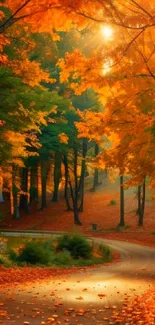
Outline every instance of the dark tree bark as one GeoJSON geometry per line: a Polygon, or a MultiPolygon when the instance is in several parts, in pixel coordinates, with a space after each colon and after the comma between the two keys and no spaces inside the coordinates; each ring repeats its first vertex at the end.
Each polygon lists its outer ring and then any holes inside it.
{"type": "Polygon", "coordinates": [[[19,15],[20,11],[22,11],[23,8],[27,6],[27,4],[32,0],[27,0],[19,7],[18,7],[16,11],[11,15],[10,16],[10,17],[3,22],[2,23],[0,26],[0,33],[4,33],[8,28],[21,19],[22,19],[28,15],[22,16],[24,15],[18,16],[16,15],[19,15]]]}
{"type": "Polygon", "coordinates": [[[79,194],[81,201],[79,208],[79,211],[82,212],[83,212],[84,200],[84,186],[86,170],[86,162],[85,158],[86,160],[87,150],[87,146],[88,142],[86,138],[83,139],[82,152],[82,159],[81,174],[79,188],[79,194]]]}
{"type": "Polygon", "coordinates": [[[58,152],[55,152],[55,156],[54,173],[54,189],[53,193],[52,202],[57,202],[58,200],[58,195],[59,185],[61,177],[61,166],[62,158],[62,154],[58,152]]]}
{"type": "Polygon", "coordinates": [[[73,208],[71,208],[69,197],[69,172],[68,163],[68,159],[67,155],[64,155],[64,159],[63,159],[65,170],[65,185],[64,196],[66,204],[67,210],[68,211],[73,211],[73,208]]]}
{"type": "Polygon", "coordinates": [[[119,226],[122,227],[125,225],[124,209],[124,177],[122,176],[120,176],[120,221],[119,226]]]}
{"type": "Polygon", "coordinates": [[[143,184],[139,186],[138,187],[138,206],[137,213],[139,218],[138,220],[138,224],[139,226],[143,226],[144,220],[145,205],[146,193],[146,181],[144,178],[143,184]]]}
{"type": "Polygon", "coordinates": [[[17,168],[13,162],[12,167],[12,188],[13,204],[13,219],[18,220],[20,219],[19,209],[18,202],[18,195],[19,189],[16,185],[15,181],[17,170],[17,168]]]}
{"type": "MultiPolygon", "coordinates": [[[[99,180],[99,170],[96,168],[95,167],[94,173],[93,186],[91,190],[93,192],[95,192],[96,188],[96,187],[100,185],[99,180]]],[[[96,142],[95,145],[94,150],[95,156],[96,158],[99,153],[99,146],[96,142]]]]}
{"type": "Polygon", "coordinates": [[[3,203],[4,202],[3,193],[3,180],[2,169],[0,166],[0,203],[3,203]]]}
{"type": "Polygon", "coordinates": [[[21,174],[21,190],[26,194],[21,194],[20,197],[20,202],[19,206],[21,210],[22,209],[27,213],[31,212],[29,211],[28,200],[28,168],[24,167],[23,169],[22,167],[21,174]]]}
{"type": "Polygon", "coordinates": [[[137,216],[140,216],[141,210],[141,185],[138,186],[137,195],[138,202],[137,213],[136,211],[137,216]]]}
{"type": "MultiPolygon", "coordinates": [[[[143,192],[142,205],[142,209],[143,219],[144,217],[145,209],[146,195],[146,179],[144,179],[143,184],[143,192]]],[[[143,224],[143,221],[142,222],[143,224]]]]}
{"type": "Polygon", "coordinates": [[[18,191],[20,190],[15,187],[13,187],[13,209],[14,207],[13,215],[13,219],[18,220],[20,219],[19,209],[18,202],[18,191]]]}
{"type": "Polygon", "coordinates": [[[108,175],[108,170],[106,168],[104,171],[104,177],[106,177],[107,179],[108,175]]]}
{"type": "Polygon", "coordinates": [[[47,185],[48,168],[48,162],[46,161],[42,161],[41,164],[41,209],[43,209],[47,207],[46,189],[47,185]]]}
{"type": "Polygon", "coordinates": [[[38,197],[38,165],[31,167],[30,170],[30,203],[34,202],[32,201],[37,201],[38,197]]]}
{"type": "MultiPolygon", "coordinates": [[[[67,156],[64,156],[65,175],[65,196],[66,204],[68,209],[73,211],[74,215],[74,223],[78,225],[81,225],[81,222],[79,216],[79,209],[78,205],[79,201],[79,190],[82,185],[83,188],[83,185],[81,181],[81,186],[79,187],[78,177],[77,172],[78,156],[78,152],[76,148],[74,148],[73,153],[74,153],[73,164],[73,174],[74,178],[73,185],[70,178],[69,171],[67,156]],[[69,199],[69,191],[70,189],[70,196],[72,203],[73,209],[71,206],[69,199]],[[68,189],[69,186],[69,190],[68,189]]],[[[85,145],[83,148],[84,149],[85,145]]]]}
{"type": "Polygon", "coordinates": [[[73,201],[74,217],[74,223],[78,225],[81,225],[81,222],[79,217],[78,204],[78,198],[79,190],[78,192],[79,187],[78,189],[77,167],[77,161],[78,155],[76,147],[74,150],[74,192],[72,186],[71,187],[71,182],[69,182],[70,186],[72,199],[73,201]]]}

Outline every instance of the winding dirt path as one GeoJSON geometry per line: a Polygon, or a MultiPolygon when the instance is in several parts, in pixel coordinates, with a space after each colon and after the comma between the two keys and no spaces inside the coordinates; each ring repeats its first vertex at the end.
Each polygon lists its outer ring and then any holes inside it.
{"type": "MultiPolygon", "coordinates": [[[[110,240],[96,239],[93,241],[107,244],[113,249],[120,253],[121,257],[120,262],[81,271],[74,273],[67,278],[62,275],[62,279],[37,282],[30,285],[25,285],[14,287],[0,289],[0,323],[4,325],[16,325],[29,324],[34,325],[53,324],[62,325],[66,324],[71,325],[91,325],[116,324],[110,318],[112,311],[116,309],[121,309],[123,305],[127,304],[129,300],[151,288],[155,288],[155,249],[134,244],[110,240]]],[[[135,325],[140,323],[134,323],[135,325]]]]}

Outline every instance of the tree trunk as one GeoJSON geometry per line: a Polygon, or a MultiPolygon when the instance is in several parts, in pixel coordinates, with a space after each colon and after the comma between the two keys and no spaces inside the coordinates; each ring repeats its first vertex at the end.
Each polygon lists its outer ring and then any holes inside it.
{"type": "Polygon", "coordinates": [[[48,168],[48,162],[46,161],[42,161],[41,164],[41,209],[43,209],[47,207],[46,189],[47,185],[48,168]]]}
{"type": "Polygon", "coordinates": [[[18,220],[20,219],[19,211],[18,200],[18,193],[19,189],[18,188],[14,186],[13,189],[13,208],[14,206],[13,215],[13,219],[18,220]]]}
{"type": "Polygon", "coordinates": [[[140,216],[141,212],[141,185],[138,186],[137,194],[138,204],[137,211],[136,212],[137,216],[140,216]]]}
{"type": "Polygon", "coordinates": [[[19,209],[18,202],[18,195],[19,189],[16,185],[16,178],[17,168],[14,163],[13,165],[12,163],[12,189],[13,205],[13,219],[18,220],[20,219],[19,209]]]}
{"type": "Polygon", "coordinates": [[[146,177],[143,182],[143,194],[142,203],[142,207],[143,219],[144,217],[145,208],[146,196],[146,177]]]}
{"type": "Polygon", "coordinates": [[[65,203],[69,204],[66,206],[69,207],[69,211],[71,209],[74,213],[74,223],[78,225],[81,225],[81,222],[79,218],[78,203],[78,199],[79,189],[77,175],[77,149],[74,149],[73,169],[74,179],[74,185],[73,187],[69,176],[69,171],[68,164],[67,159],[66,161],[67,156],[64,156],[65,174],[66,174],[65,179],[66,177],[65,188],[65,198],[67,198],[67,202],[65,203]],[[73,206],[73,209],[70,206],[69,200],[68,197],[68,186],[69,184],[71,198],[73,206]]]}
{"type": "Polygon", "coordinates": [[[108,170],[106,168],[104,171],[104,177],[107,178],[108,176],[108,170]]]}
{"type": "Polygon", "coordinates": [[[14,213],[14,207],[13,192],[13,167],[12,165],[12,169],[11,173],[12,171],[12,176],[9,181],[10,195],[10,213],[12,217],[14,213]]]}
{"type": "Polygon", "coordinates": [[[139,226],[143,226],[144,218],[145,206],[146,190],[146,180],[144,179],[142,186],[137,187],[140,188],[140,195],[138,191],[138,208],[139,206],[138,211],[139,218],[138,222],[139,226]],[[141,192],[142,190],[142,194],[141,192]]]}
{"type": "Polygon", "coordinates": [[[31,212],[29,211],[28,198],[28,168],[24,167],[23,169],[22,167],[21,183],[21,190],[26,194],[21,194],[20,197],[20,206],[19,204],[20,209],[22,209],[27,213],[31,212]]]}
{"type": "Polygon", "coordinates": [[[79,209],[80,212],[83,212],[84,200],[84,184],[85,180],[86,166],[86,162],[85,158],[86,160],[87,150],[87,144],[88,142],[86,138],[83,139],[82,155],[82,159],[81,174],[80,181],[79,192],[81,199],[81,201],[79,209]]]}
{"type": "Polygon", "coordinates": [[[61,153],[57,152],[55,152],[55,156],[54,173],[54,188],[52,202],[57,202],[58,200],[58,195],[59,185],[61,177],[61,165],[62,157],[61,153]]]}
{"type": "Polygon", "coordinates": [[[73,211],[73,209],[71,207],[69,199],[68,187],[69,183],[69,173],[68,164],[68,160],[67,155],[64,155],[64,159],[63,159],[65,170],[65,187],[64,196],[66,204],[67,210],[68,211],[73,211]]]}
{"type": "Polygon", "coordinates": [[[124,210],[124,185],[123,187],[124,183],[124,177],[122,176],[120,176],[120,221],[119,226],[122,227],[125,225],[124,210]]]}
{"type": "Polygon", "coordinates": [[[32,201],[37,201],[38,197],[38,165],[31,167],[30,170],[30,203],[34,202],[32,201]]]}
{"type": "MultiPolygon", "coordinates": [[[[97,168],[95,168],[94,173],[93,186],[91,191],[94,192],[96,191],[96,187],[100,185],[99,180],[99,172],[97,168]]],[[[96,158],[99,153],[99,146],[96,142],[95,145],[94,152],[95,154],[95,156],[96,158]]]]}
{"type": "MultiPolygon", "coordinates": [[[[72,187],[70,187],[71,189],[71,194],[73,202],[74,216],[74,223],[78,225],[81,225],[81,222],[79,218],[78,205],[78,187],[77,170],[77,157],[78,159],[77,149],[74,149],[74,193],[72,187]]],[[[71,186],[71,183],[70,184],[71,186]]]]}
{"type": "Polygon", "coordinates": [[[3,203],[4,202],[3,195],[3,174],[1,166],[0,169],[0,203],[3,203]]]}

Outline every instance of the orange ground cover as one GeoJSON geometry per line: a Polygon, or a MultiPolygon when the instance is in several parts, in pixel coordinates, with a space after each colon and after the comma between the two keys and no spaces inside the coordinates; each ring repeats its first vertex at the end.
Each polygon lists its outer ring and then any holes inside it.
{"type": "Polygon", "coordinates": [[[147,292],[141,295],[141,296],[137,295],[134,299],[128,299],[128,298],[124,300],[124,305],[123,309],[119,312],[117,310],[113,311],[112,318],[117,322],[113,324],[116,324],[121,323],[125,321],[125,324],[132,325],[154,325],[155,323],[155,291],[151,289],[147,292]]]}
{"type": "MultiPolygon", "coordinates": [[[[0,227],[2,228],[17,229],[31,229],[42,230],[65,231],[70,231],[77,230],[86,233],[91,233],[93,223],[97,223],[98,230],[100,235],[107,238],[132,241],[155,246],[155,236],[153,232],[155,233],[155,202],[151,202],[150,198],[146,200],[146,205],[144,223],[144,227],[137,227],[138,219],[136,215],[137,202],[135,190],[130,190],[125,192],[125,220],[128,227],[121,232],[117,232],[116,228],[119,222],[119,187],[112,185],[105,187],[103,183],[96,193],[86,192],[84,206],[84,212],[79,215],[83,225],[80,227],[74,225],[73,217],[73,213],[66,211],[65,201],[61,200],[57,203],[51,203],[51,194],[48,198],[48,208],[38,211],[34,211],[29,215],[22,215],[20,220],[17,221],[8,216],[1,222],[0,227]],[[110,205],[110,200],[115,200],[116,204],[110,205]]],[[[92,235],[96,235],[94,231],[92,235]]]]}
{"type": "MultiPolygon", "coordinates": [[[[3,287],[7,285],[11,285],[15,286],[22,283],[30,283],[39,281],[44,280],[50,280],[53,278],[65,278],[76,271],[80,272],[84,272],[89,269],[94,269],[92,268],[100,267],[100,263],[96,265],[80,267],[62,268],[56,267],[47,267],[43,268],[39,267],[31,267],[25,266],[20,268],[18,267],[12,267],[8,268],[1,266],[0,267],[0,287],[2,286],[3,287]]],[[[113,259],[111,263],[116,263],[120,261],[120,255],[117,253],[113,253],[113,259]]],[[[105,263],[106,266],[110,263],[105,263]]]]}
{"type": "Polygon", "coordinates": [[[6,285],[11,285],[15,286],[21,283],[31,282],[35,282],[47,279],[47,280],[53,278],[61,278],[63,274],[64,275],[66,276],[72,273],[72,269],[63,269],[63,271],[62,272],[62,268],[48,268],[32,267],[10,268],[6,268],[2,266],[0,266],[0,287],[6,285]]]}

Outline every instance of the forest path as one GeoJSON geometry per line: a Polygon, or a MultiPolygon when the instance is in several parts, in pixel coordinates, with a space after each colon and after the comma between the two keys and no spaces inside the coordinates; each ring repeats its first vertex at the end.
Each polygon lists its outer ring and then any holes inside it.
{"type": "Polygon", "coordinates": [[[0,323],[7,325],[12,324],[21,325],[25,323],[33,325],[48,324],[89,325],[93,325],[110,324],[109,321],[104,320],[105,317],[109,317],[113,310],[115,310],[115,305],[119,310],[124,303],[138,294],[142,293],[148,289],[155,287],[155,249],[134,244],[110,240],[97,239],[93,238],[95,242],[104,243],[109,245],[113,249],[120,253],[121,257],[120,262],[107,265],[103,265],[92,269],[80,270],[74,273],[70,276],[66,278],[62,270],[62,278],[57,280],[53,280],[38,282],[28,285],[23,285],[15,287],[0,289],[0,301],[4,301],[4,306],[0,308],[6,312],[0,314],[0,323]],[[71,308],[68,313],[65,311],[69,308],[71,308]]]}

